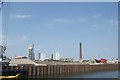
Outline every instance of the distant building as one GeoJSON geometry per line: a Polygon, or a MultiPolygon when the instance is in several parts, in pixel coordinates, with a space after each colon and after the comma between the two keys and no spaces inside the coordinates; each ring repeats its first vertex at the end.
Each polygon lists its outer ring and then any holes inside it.
{"type": "Polygon", "coordinates": [[[28,47],[28,58],[31,60],[35,60],[34,48],[34,44],[30,44],[28,47]]]}
{"type": "Polygon", "coordinates": [[[51,60],[55,60],[53,58],[53,54],[51,54],[51,60]]]}
{"type": "Polygon", "coordinates": [[[75,62],[75,59],[73,58],[60,58],[60,61],[72,62],[75,62]]]}
{"type": "Polygon", "coordinates": [[[27,59],[27,57],[25,56],[18,56],[14,59],[27,59]]]}
{"type": "Polygon", "coordinates": [[[107,63],[117,63],[118,65],[119,61],[118,59],[111,59],[113,60],[108,60],[107,63]]]}
{"type": "Polygon", "coordinates": [[[60,59],[60,55],[57,51],[57,53],[55,53],[55,60],[59,60],[60,59]]]}
{"type": "Polygon", "coordinates": [[[45,54],[43,53],[38,53],[39,60],[44,61],[45,59],[45,54]]]}

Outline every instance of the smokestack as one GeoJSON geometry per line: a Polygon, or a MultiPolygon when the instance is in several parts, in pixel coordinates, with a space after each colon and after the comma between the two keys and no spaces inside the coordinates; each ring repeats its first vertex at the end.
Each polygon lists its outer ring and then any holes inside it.
{"type": "Polygon", "coordinates": [[[82,43],[80,43],[80,63],[82,63],[82,43]]]}

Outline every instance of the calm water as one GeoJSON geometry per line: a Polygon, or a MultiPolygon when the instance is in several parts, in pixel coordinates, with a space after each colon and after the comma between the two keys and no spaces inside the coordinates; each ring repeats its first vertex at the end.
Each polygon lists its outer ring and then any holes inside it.
{"type": "MultiPolygon", "coordinates": [[[[67,74],[62,75],[48,76],[38,77],[34,77],[34,79],[37,78],[118,78],[118,75],[120,75],[120,74],[117,73],[120,73],[120,71],[101,71],[99,72],[87,72],[81,73],[67,74]]],[[[119,76],[119,77],[120,77],[120,76],[119,76]]]]}

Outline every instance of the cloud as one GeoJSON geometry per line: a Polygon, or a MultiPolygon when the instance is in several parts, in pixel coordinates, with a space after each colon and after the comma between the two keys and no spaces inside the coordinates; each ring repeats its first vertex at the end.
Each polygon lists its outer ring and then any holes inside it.
{"type": "Polygon", "coordinates": [[[48,26],[53,26],[55,24],[51,23],[47,23],[48,26]]]}
{"type": "Polygon", "coordinates": [[[0,40],[4,40],[15,41],[25,42],[27,40],[27,36],[23,35],[19,35],[9,36],[0,35],[0,40]]]}
{"type": "Polygon", "coordinates": [[[0,40],[7,38],[5,37],[7,36],[3,36],[1,33],[0,36],[0,40]]]}
{"type": "Polygon", "coordinates": [[[111,49],[106,47],[102,48],[96,48],[96,50],[101,51],[111,51],[111,49]]]}
{"type": "Polygon", "coordinates": [[[28,15],[27,13],[27,15],[19,14],[12,14],[10,15],[12,18],[23,19],[32,17],[32,15],[28,15]]]}
{"type": "Polygon", "coordinates": [[[85,18],[81,18],[79,21],[82,23],[87,22],[88,19],[85,18]]]}
{"type": "Polygon", "coordinates": [[[57,22],[57,24],[61,23],[59,24],[63,23],[61,24],[66,23],[70,23],[71,21],[72,20],[61,18],[55,18],[57,19],[52,19],[45,25],[50,26],[54,26],[57,22]]]}
{"type": "Polygon", "coordinates": [[[93,18],[97,19],[98,18],[102,15],[96,14],[92,16],[94,17],[93,18]]]}
{"type": "Polygon", "coordinates": [[[116,20],[111,20],[109,21],[110,25],[114,26],[118,26],[118,21],[116,20]]]}
{"type": "Polygon", "coordinates": [[[114,33],[118,32],[119,27],[118,26],[118,21],[113,19],[108,21],[109,29],[108,27],[108,32],[116,32],[114,33]]]}
{"type": "Polygon", "coordinates": [[[15,40],[25,42],[27,40],[27,36],[23,35],[19,35],[15,36],[11,36],[10,38],[15,40]]]}
{"type": "Polygon", "coordinates": [[[40,51],[41,47],[40,45],[35,45],[35,51],[40,51]]]}
{"type": "Polygon", "coordinates": [[[20,10],[16,10],[16,12],[24,12],[28,10],[18,9],[20,10]]]}
{"type": "Polygon", "coordinates": [[[109,51],[112,49],[106,48],[102,48],[102,50],[109,51]]]}
{"type": "Polygon", "coordinates": [[[57,22],[64,23],[68,23],[72,21],[68,19],[57,18],[59,19],[54,19],[53,22],[57,22]]]}
{"type": "Polygon", "coordinates": [[[101,28],[97,25],[92,25],[93,28],[97,29],[101,28]]]}

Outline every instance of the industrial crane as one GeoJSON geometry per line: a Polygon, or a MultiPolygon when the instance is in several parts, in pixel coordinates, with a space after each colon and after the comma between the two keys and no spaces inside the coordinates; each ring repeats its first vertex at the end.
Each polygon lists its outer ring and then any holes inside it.
{"type": "MultiPolygon", "coordinates": [[[[1,51],[0,56],[1,60],[3,60],[3,56],[5,52],[6,48],[5,46],[0,45],[0,49],[1,51]]],[[[3,2],[4,1],[0,0],[0,10],[1,22],[2,20],[2,10],[1,12],[2,8],[3,2]]]]}
{"type": "MultiPolygon", "coordinates": [[[[5,51],[6,51],[6,46],[2,44],[2,45],[0,45],[0,59],[2,61],[6,60],[5,51]]],[[[0,0],[0,17],[2,22],[2,6],[3,6],[3,0],[0,0]]],[[[2,27],[2,24],[1,27],[2,27]]],[[[1,22],[1,23],[3,23],[1,22]]],[[[3,38],[2,38],[3,39],[3,38]]]]}

